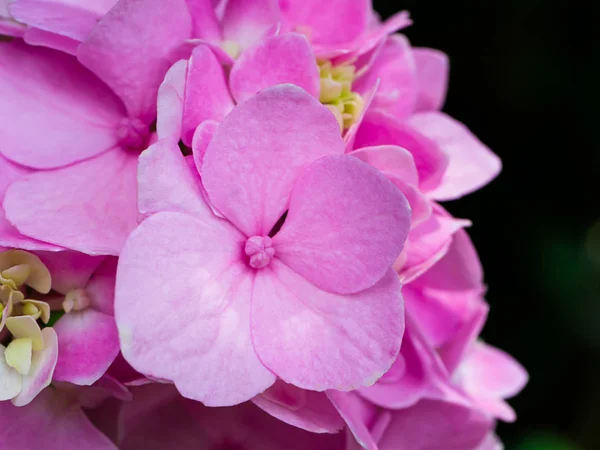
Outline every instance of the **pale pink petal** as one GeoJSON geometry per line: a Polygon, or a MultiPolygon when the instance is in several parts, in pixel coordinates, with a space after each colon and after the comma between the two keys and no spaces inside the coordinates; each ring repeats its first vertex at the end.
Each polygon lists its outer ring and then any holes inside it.
{"type": "Polygon", "coordinates": [[[246,100],[256,93],[267,87],[285,83],[290,83],[302,88],[315,97],[319,97],[320,87],[319,72],[315,57],[307,40],[303,35],[296,33],[286,33],[262,40],[242,53],[232,68],[230,75],[230,89],[235,100],[239,103],[246,100]]]}
{"type": "Polygon", "coordinates": [[[410,227],[410,207],[399,189],[376,169],[354,157],[342,155],[322,158],[312,164],[301,174],[291,194],[288,215],[283,226],[273,239],[276,256],[293,270],[320,288],[330,292],[345,294],[358,292],[374,285],[384,276],[400,253],[410,227]]]}
{"type": "Polygon", "coordinates": [[[219,122],[212,120],[208,120],[203,122],[197,127],[192,140],[193,159],[198,173],[201,173],[202,168],[202,164],[206,150],[212,139],[214,134],[218,128],[219,122]]]}
{"type": "Polygon", "coordinates": [[[2,152],[5,157],[17,163],[36,168],[51,168],[58,167],[95,156],[115,146],[118,140],[116,127],[124,112],[119,101],[96,77],[80,66],[75,58],[52,50],[29,46],[16,42],[0,44],[0,99],[0,134],[3,138],[2,152]]]}
{"type": "Polygon", "coordinates": [[[484,440],[479,445],[475,450],[504,450],[504,446],[500,440],[494,432],[490,431],[484,440]]]}
{"type": "Polygon", "coordinates": [[[83,449],[104,450],[117,450],[116,446],[93,426],[79,407],[70,403],[65,394],[55,389],[48,388],[41,392],[33,402],[26,406],[17,408],[8,402],[0,402],[0,422],[11,425],[0,427],[0,448],[28,450],[38,449],[51,450],[79,450],[83,449]],[[30,430],[31,424],[35,424],[35,431],[29,432],[22,432],[22,430],[30,430]]]}
{"type": "Polygon", "coordinates": [[[340,154],[344,153],[344,144],[339,131],[339,126],[333,114],[316,99],[300,88],[290,85],[281,85],[268,88],[236,107],[224,120],[216,132],[204,156],[201,175],[205,187],[213,204],[220,211],[247,236],[259,235],[266,236],[287,208],[291,191],[298,176],[311,162],[325,155],[340,154]]]}
{"type": "Polygon", "coordinates": [[[449,57],[443,52],[438,50],[426,48],[414,48],[413,53],[416,64],[418,87],[418,92],[416,108],[417,111],[423,111],[440,110],[444,104],[448,85],[449,69],[449,57]]]}
{"type": "Polygon", "coordinates": [[[159,139],[170,137],[172,138],[179,139],[181,135],[183,112],[183,108],[185,81],[188,64],[186,60],[180,60],[173,65],[166,74],[164,79],[158,90],[158,99],[157,134],[159,139]]]}
{"type": "Polygon", "coordinates": [[[408,122],[410,126],[436,143],[447,156],[449,163],[438,187],[428,194],[433,198],[440,201],[457,199],[482,187],[488,183],[498,175],[501,169],[501,160],[486,146],[477,139],[463,124],[440,112],[427,112],[413,115],[408,122]]]}
{"type": "Polygon", "coordinates": [[[22,387],[20,393],[12,399],[12,403],[16,406],[24,406],[28,404],[45,388],[50,385],[57,360],[59,351],[58,346],[57,335],[53,328],[47,327],[41,331],[45,347],[41,350],[33,352],[31,367],[29,373],[22,377],[22,387]]]}
{"type": "Polygon", "coordinates": [[[406,304],[407,313],[414,317],[421,330],[431,344],[436,348],[451,340],[470,317],[482,301],[479,292],[467,291],[451,292],[424,288],[419,284],[420,278],[418,278],[411,283],[405,285],[403,291],[406,304]]]}
{"type": "Polygon", "coordinates": [[[486,436],[493,427],[493,421],[488,417],[474,410],[446,402],[427,400],[423,400],[411,408],[393,411],[391,421],[379,444],[380,450],[429,450],[438,448],[442,442],[444,450],[462,450],[475,448],[486,436]]]}
{"type": "Polygon", "coordinates": [[[177,61],[183,42],[191,36],[192,22],[185,0],[174,0],[167,2],[160,0],[120,0],[100,21],[89,36],[80,46],[77,53],[81,63],[97,75],[117,93],[125,104],[129,115],[140,120],[145,124],[150,124],[156,116],[156,101],[158,88],[170,66],[177,61]]]}
{"type": "Polygon", "coordinates": [[[85,287],[85,290],[90,300],[90,306],[94,309],[108,315],[114,316],[115,283],[117,267],[117,257],[106,257],[94,273],[85,287]]]}
{"type": "Polygon", "coordinates": [[[435,142],[394,117],[379,110],[374,110],[367,113],[357,133],[354,148],[382,145],[396,145],[404,148],[412,154],[419,173],[420,188],[425,191],[433,189],[439,185],[448,165],[448,157],[438,146],[435,142]]]}
{"type": "Polygon", "coordinates": [[[410,43],[404,35],[395,35],[388,38],[375,59],[366,73],[353,84],[353,89],[360,93],[366,92],[377,80],[381,82],[373,103],[373,108],[382,108],[398,119],[404,120],[414,112],[417,99],[417,75],[416,66],[410,43]]]}
{"type": "Polygon", "coordinates": [[[419,190],[417,186],[404,182],[403,180],[392,175],[386,174],[386,175],[392,182],[405,196],[411,208],[411,219],[410,228],[414,229],[430,218],[433,210],[432,202],[419,190]]]}
{"type": "Polygon", "coordinates": [[[67,37],[37,28],[27,28],[23,35],[23,41],[32,46],[40,46],[50,48],[56,50],[75,56],[80,43],[80,41],[67,37]]]}
{"type": "Polygon", "coordinates": [[[405,284],[413,280],[426,271],[441,259],[447,252],[452,242],[452,235],[462,228],[470,225],[470,221],[461,219],[457,219],[450,217],[446,212],[439,212],[442,208],[436,207],[432,215],[426,221],[410,231],[404,249],[406,258],[400,272],[401,278],[405,284]]]}
{"type": "Polygon", "coordinates": [[[223,38],[227,41],[233,42],[244,49],[252,45],[262,37],[274,26],[279,22],[280,16],[278,4],[277,0],[227,0],[224,15],[222,20],[223,30],[223,38]]]}
{"type": "Polygon", "coordinates": [[[411,333],[407,331],[404,336],[400,353],[391,369],[376,383],[372,386],[360,389],[358,393],[376,405],[390,409],[401,409],[411,406],[424,397],[430,375],[430,370],[427,366],[430,362],[426,360],[426,356],[419,342],[415,343],[411,333]]]}
{"type": "Polygon", "coordinates": [[[41,0],[16,0],[10,4],[9,9],[10,14],[18,21],[31,27],[36,28],[81,42],[87,37],[102,16],[97,12],[86,8],[84,3],[72,4],[68,2],[41,0]]]}
{"type": "Polygon", "coordinates": [[[241,260],[241,253],[246,239],[228,223],[213,216],[202,219],[178,213],[159,213],[146,220],[133,232],[121,254],[117,279],[116,316],[124,356],[135,369],[149,376],[173,381],[182,395],[212,406],[232,405],[250,399],[271,385],[276,379],[262,364],[254,351],[250,337],[250,302],[252,282],[251,272],[241,260]]]}
{"type": "Polygon", "coordinates": [[[467,233],[463,228],[453,234],[452,243],[444,257],[419,278],[418,283],[423,286],[430,288],[455,291],[468,290],[483,290],[483,270],[478,255],[474,246],[467,233]]]}
{"type": "Polygon", "coordinates": [[[404,328],[403,304],[398,277],[391,271],[377,284],[371,288],[353,295],[343,296],[322,291],[301,277],[275,258],[270,265],[256,273],[252,299],[252,341],[261,361],[279,377],[286,382],[305,389],[320,391],[334,389],[345,391],[372,384],[388,370],[398,354],[404,328]]]}
{"type": "Polygon", "coordinates": [[[506,353],[492,346],[476,341],[465,355],[457,371],[457,375],[460,385],[477,401],[479,406],[486,412],[504,421],[514,421],[516,416],[513,410],[502,400],[512,397],[522,390],[528,380],[528,375],[524,368],[513,358],[506,353]]]}
{"type": "Polygon", "coordinates": [[[14,20],[11,16],[8,9],[9,4],[11,0],[0,0],[0,35],[10,36],[15,37],[22,37],[25,30],[26,30],[26,26],[14,20]]]}
{"type": "MultiPolygon", "coordinates": [[[[14,369],[7,364],[5,358],[5,352],[6,348],[0,344],[0,409],[3,408],[2,403],[7,400],[10,400],[20,393],[22,385],[22,376],[14,369]]],[[[4,324],[4,317],[2,322],[4,324]]]]}
{"type": "Polygon", "coordinates": [[[83,288],[86,286],[92,275],[105,258],[101,256],[91,256],[80,253],[68,251],[62,252],[41,252],[36,253],[50,272],[52,279],[52,289],[58,293],[65,294],[72,290],[83,288]]]}
{"type": "Polygon", "coordinates": [[[351,152],[350,155],[356,157],[378,169],[386,175],[392,175],[400,179],[409,184],[414,185],[418,185],[418,172],[412,154],[405,149],[401,147],[393,145],[379,145],[381,146],[364,147],[351,152]]]}
{"type": "Polygon", "coordinates": [[[82,311],[71,311],[58,320],[54,327],[58,336],[59,353],[53,378],[58,381],[65,381],[80,385],[90,385],[99,379],[106,371],[119,352],[119,341],[115,321],[113,317],[89,308],[82,311]]]}
{"type": "Polygon", "coordinates": [[[193,134],[197,126],[207,120],[221,121],[231,110],[234,104],[229,91],[223,68],[210,48],[205,45],[200,45],[195,48],[189,61],[185,88],[182,133],[182,139],[186,145],[191,146],[193,134]]]}
{"type": "Polygon", "coordinates": [[[213,42],[221,42],[222,38],[222,33],[220,23],[211,0],[186,0],[192,19],[192,37],[202,39],[213,42]]]}
{"type": "Polygon", "coordinates": [[[303,390],[279,380],[263,393],[252,400],[256,405],[271,415],[288,424],[315,433],[336,433],[344,427],[344,421],[324,393],[303,390]]]}
{"type": "MultiPolygon", "coordinates": [[[[376,439],[370,431],[370,427],[376,423],[381,415],[378,408],[368,402],[355,393],[351,392],[332,391],[327,391],[327,395],[344,419],[357,443],[359,444],[359,448],[369,450],[378,450],[376,439]]],[[[349,448],[354,449],[351,445],[349,448]]]]}
{"type": "Polygon", "coordinates": [[[372,26],[365,36],[362,36],[354,42],[354,47],[357,47],[356,53],[360,55],[364,54],[374,48],[386,37],[395,33],[413,24],[408,11],[400,11],[388,18],[382,23],[378,23],[374,26],[372,26]]]}
{"type": "Polygon", "coordinates": [[[438,352],[446,367],[449,373],[453,373],[460,364],[471,346],[475,341],[483,328],[489,311],[489,306],[482,302],[475,304],[467,319],[462,323],[460,328],[451,339],[439,348],[438,352]]]}
{"type": "MultiPolygon", "coordinates": [[[[0,206],[0,247],[13,248],[17,248],[34,251],[38,250],[55,251],[61,250],[61,247],[46,243],[24,236],[6,219],[4,209],[0,206]]],[[[2,202],[6,191],[11,183],[23,177],[32,172],[30,169],[14,164],[0,154],[0,202],[2,202]]]]}
{"type": "Polygon", "coordinates": [[[283,24],[287,30],[298,31],[307,35],[312,43],[323,46],[334,47],[341,46],[361,36],[366,30],[371,10],[371,2],[367,0],[355,0],[351,2],[344,0],[330,0],[325,2],[317,0],[291,1],[285,0],[280,2],[283,24]]]}
{"type": "Polygon", "coordinates": [[[186,212],[193,215],[203,216],[212,213],[204,200],[198,177],[193,174],[185,160],[175,139],[169,138],[158,141],[143,152],[139,159],[138,172],[138,208],[140,213],[146,216],[162,211],[173,211],[186,212]]]}
{"type": "Polygon", "coordinates": [[[5,195],[4,208],[8,219],[22,233],[28,236],[85,253],[101,255],[118,255],[127,236],[137,224],[136,193],[136,173],[137,157],[135,153],[116,149],[84,162],[60,169],[35,173],[12,184],[5,195]]]}

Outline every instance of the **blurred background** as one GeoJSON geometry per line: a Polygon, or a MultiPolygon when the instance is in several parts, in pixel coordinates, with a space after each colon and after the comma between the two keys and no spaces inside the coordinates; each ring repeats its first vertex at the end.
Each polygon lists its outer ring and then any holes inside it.
{"type": "Polygon", "coordinates": [[[399,10],[409,10],[415,24],[404,32],[414,45],[441,49],[451,56],[450,88],[444,111],[461,121],[502,158],[504,167],[500,176],[487,187],[456,202],[443,204],[453,215],[473,220],[470,234],[480,254],[486,274],[490,315],[482,338],[514,355],[530,371],[530,384],[511,402],[518,414],[517,423],[498,425],[498,433],[508,450],[600,450],[600,188],[600,152],[593,142],[576,142],[576,136],[567,137],[567,123],[577,123],[577,136],[590,136],[598,115],[593,110],[597,94],[588,88],[597,84],[599,78],[587,62],[597,53],[597,41],[583,35],[591,30],[592,13],[534,0],[374,1],[375,8],[384,18],[399,10]],[[578,13],[578,31],[567,15],[578,13]],[[577,83],[567,83],[567,75],[577,73],[577,83]],[[578,107],[587,108],[588,114],[575,117],[578,107]],[[579,33],[576,49],[567,42],[579,33]]]}

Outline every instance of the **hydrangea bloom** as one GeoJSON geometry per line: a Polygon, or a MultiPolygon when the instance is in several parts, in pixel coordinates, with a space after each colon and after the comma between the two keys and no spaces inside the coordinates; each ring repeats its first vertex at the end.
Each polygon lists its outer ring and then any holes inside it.
{"type": "Polygon", "coordinates": [[[209,200],[224,219],[215,215],[204,199],[197,175],[193,176],[173,141],[160,141],[142,156],[140,170],[140,209],[146,213],[157,212],[133,231],[120,257],[116,309],[123,353],[136,369],[152,377],[173,380],[183,394],[209,405],[226,405],[248,400],[274,383],[274,374],[290,384],[313,390],[338,389],[346,390],[371,383],[389,368],[398,351],[403,329],[400,284],[391,267],[402,247],[409,225],[410,210],[402,193],[378,171],[352,157],[342,155],[345,147],[333,115],[310,95],[295,86],[283,85],[266,89],[234,109],[220,125],[203,156],[200,174],[209,200]],[[201,377],[187,370],[191,367],[204,367],[201,377]],[[227,367],[229,357],[237,361],[234,367],[227,367]],[[273,227],[284,217],[280,231],[273,227]],[[150,317],[155,326],[147,327],[150,317]]]}
{"type": "Polygon", "coordinates": [[[0,43],[0,381],[0,448],[133,449],[171,446],[264,449],[300,448],[409,450],[434,448],[496,450],[502,447],[494,433],[496,420],[513,421],[516,415],[505,400],[522,390],[528,374],[512,357],[478,339],[488,314],[481,264],[465,229],[471,222],[454,218],[437,202],[457,199],[484,186],[500,172],[501,161],[462,124],[442,112],[448,78],[448,57],[439,51],[413,47],[405,36],[395,33],[412,23],[404,11],[382,23],[365,0],[95,0],[0,0],[0,32],[14,39],[0,43]]]}

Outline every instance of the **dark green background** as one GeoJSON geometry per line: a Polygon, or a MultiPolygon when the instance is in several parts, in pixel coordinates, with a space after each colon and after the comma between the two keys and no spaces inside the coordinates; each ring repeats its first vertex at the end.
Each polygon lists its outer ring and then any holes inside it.
{"type": "Polygon", "coordinates": [[[596,86],[600,79],[595,69],[600,53],[591,32],[596,17],[587,7],[530,0],[517,1],[475,0],[453,1],[416,0],[408,1],[373,1],[383,18],[403,8],[410,11],[415,24],[404,32],[415,46],[437,47],[449,54],[451,63],[450,90],[444,110],[464,123],[502,158],[505,169],[491,185],[461,200],[444,204],[454,215],[471,219],[475,225],[469,230],[484,264],[491,312],[482,336],[490,343],[508,351],[524,364],[532,377],[526,389],[511,402],[519,416],[516,424],[500,424],[497,431],[508,449],[531,450],[600,449],[600,200],[600,151],[594,139],[587,139],[599,118],[596,86]]]}

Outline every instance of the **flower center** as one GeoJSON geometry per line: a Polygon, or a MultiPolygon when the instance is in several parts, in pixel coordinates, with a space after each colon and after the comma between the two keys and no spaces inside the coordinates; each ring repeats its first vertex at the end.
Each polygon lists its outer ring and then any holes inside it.
{"type": "Polygon", "coordinates": [[[86,308],[90,305],[90,300],[87,294],[84,289],[76,289],[67,293],[63,302],[62,306],[66,314],[72,311],[78,311],[82,310],[86,308]]]}
{"type": "Polygon", "coordinates": [[[130,149],[142,149],[147,143],[149,135],[149,129],[143,122],[135,118],[123,118],[120,122],[117,128],[117,135],[119,139],[119,144],[123,147],[130,149]]]}
{"type": "Polygon", "coordinates": [[[356,72],[355,66],[347,63],[335,66],[329,61],[318,61],[320,76],[320,102],[332,111],[339,123],[342,131],[348,128],[357,121],[364,108],[364,101],[358,93],[352,91],[352,85],[356,72]]]}
{"type": "Polygon", "coordinates": [[[256,269],[261,269],[267,266],[270,262],[275,253],[275,249],[273,248],[271,238],[267,236],[252,236],[246,241],[244,250],[246,255],[249,257],[249,265],[256,269]]]}

